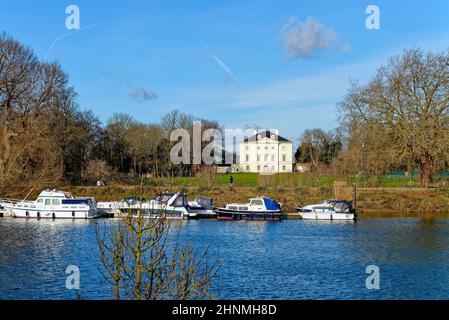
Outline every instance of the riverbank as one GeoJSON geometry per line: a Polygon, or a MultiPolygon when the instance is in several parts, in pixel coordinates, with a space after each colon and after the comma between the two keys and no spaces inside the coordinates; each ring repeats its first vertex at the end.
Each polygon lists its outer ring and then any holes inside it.
{"type": "MultiPolygon", "coordinates": [[[[324,199],[335,198],[351,200],[352,194],[350,187],[333,187],[329,186],[309,187],[236,186],[232,192],[227,186],[218,185],[206,186],[202,185],[196,186],[169,185],[157,186],[115,185],[110,185],[105,187],[87,186],[75,186],[61,185],[59,189],[72,192],[75,196],[86,197],[94,197],[98,201],[117,201],[129,196],[138,196],[150,199],[156,194],[164,192],[185,192],[191,200],[200,196],[205,196],[213,199],[216,205],[223,205],[234,202],[247,202],[249,198],[256,196],[268,196],[283,204],[285,212],[294,212],[296,206],[322,202],[324,199]]],[[[357,208],[361,217],[397,217],[420,216],[449,216],[449,189],[445,188],[426,189],[422,188],[357,188],[357,208]]],[[[17,192],[7,196],[22,199],[27,196],[25,192],[17,192]]],[[[27,199],[35,199],[41,190],[33,190],[27,199]]]]}

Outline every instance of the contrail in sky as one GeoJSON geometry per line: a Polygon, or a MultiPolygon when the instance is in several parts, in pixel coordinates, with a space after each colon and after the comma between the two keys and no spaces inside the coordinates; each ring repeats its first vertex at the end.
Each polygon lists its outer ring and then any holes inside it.
{"type": "Polygon", "coordinates": [[[217,64],[226,74],[229,80],[230,78],[238,83],[240,83],[240,81],[238,78],[232,71],[224,62],[224,61],[217,56],[212,53],[209,47],[203,39],[199,36],[198,37],[199,39],[202,43],[208,53],[211,57],[217,64]]]}
{"type": "Polygon", "coordinates": [[[61,40],[62,39],[75,34],[79,32],[84,31],[91,28],[99,25],[109,21],[109,19],[107,19],[87,26],[83,28],[79,29],[67,34],[65,34],[56,38],[51,44],[44,58],[44,60],[46,60],[51,52],[57,41],[61,40]]]}

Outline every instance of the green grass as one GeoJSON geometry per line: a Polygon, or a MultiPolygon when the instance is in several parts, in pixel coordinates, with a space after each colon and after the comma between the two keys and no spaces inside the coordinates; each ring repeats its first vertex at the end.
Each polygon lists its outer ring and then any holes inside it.
{"type": "MultiPolygon", "coordinates": [[[[188,187],[195,187],[228,186],[231,174],[234,179],[234,186],[239,187],[276,187],[285,188],[308,187],[322,187],[329,188],[333,187],[334,181],[345,181],[345,178],[340,178],[329,175],[321,175],[308,172],[310,173],[280,173],[272,175],[260,175],[256,173],[243,173],[221,174],[216,174],[215,178],[210,181],[205,177],[179,177],[169,178],[147,179],[145,185],[157,185],[161,186],[166,185],[174,185],[188,187]]],[[[366,177],[364,183],[365,187],[407,188],[411,188],[420,187],[419,177],[414,176],[411,180],[408,176],[398,176],[384,175],[386,176],[366,177]]],[[[441,187],[449,187],[449,179],[445,177],[434,180],[434,182],[441,187]]],[[[349,179],[350,183],[355,183],[362,188],[363,181],[360,175],[349,179]]]]}
{"type": "MultiPolygon", "coordinates": [[[[256,173],[233,173],[231,174],[217,174],[213,183],[213,185],[222,186],[228,186],[230,178],[232,174],[234,181],[234,186],[249,187],[269,187],[273,186],[282,187],[332,187],[333,183],[336,178],[332,176],[328,176],[324,175],[320,176],[309,173],[285,173],[270,175],[260,175],[256,173]]],[[[171,185],[173,184],[183,186],[202,187],[210,185],[206,177],[176,177],[170,178],[149,179],[147,182],[148,185],[154,184],[161,185],[171,185]]]]}
{"type": "Polygon", "coordinates": [[[217,183],[220,185],[228,185],[229,183],[230,176],[232,175],[234,180],[234,185],[237,186],[257,186],[258,177],[258,173],[236,173],[234,174],[218,174],[217,177],[217,183]]]}
{"type": "MultiPolygon", "coordinates": [[[[261,187],[267,187],[271,186],[284,187],[331,187],[335,179],[333,176],[314,176],[310,174],[292,173],[283,173],[271,175],[260,175],[256,173],[238,173],[232,175],[234,179],[234,186],[261,187]]],[[[231,174],[219,174],[217,177],[217,185],[228,185],[231,174]]]]}
{"type": "MultiPolygon", "coordinates": [[[[232,175],[234,179],[234,186],[245,186],[252,187],[257,186],[258,174],[254,173],[235,173],[233,174],[217,174],[215,178],[214,184],[221,186],[228,186],[230,177],[232,175]]],[[[148,179],[146,183],[151,185],[152,184],[164,185],[165,184],[172,184],[188,186],[195,186],[195,187],[208,185],[207,178],[203,177],[175,177],[173,178],[168,178],[148,179]]]]}
{"type": "Polygon", "coordinates": [[[419,180],[418,178],[414,178],[410,179],[409,177],[402,178],[404,177],[397,178],[399,177],[394,177],[394,178],[386,176],[381,176],[383,177],[379,177],[379,185],[383,187],[415,187],[419,186],[419,180]]]}

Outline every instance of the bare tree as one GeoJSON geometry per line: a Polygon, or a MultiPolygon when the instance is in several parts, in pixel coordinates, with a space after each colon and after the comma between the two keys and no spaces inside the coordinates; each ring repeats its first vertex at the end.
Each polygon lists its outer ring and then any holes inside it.
{"type": "Polygon", "coordinates": [[[448,159],[449,151],[449,53],[426,53],[418,49],[412,49],[404,52],[402,56],[392,58],[387,65],[380,68],[372,81],[364,86],[353,85],[347,94],[343,102],[339,103],[342,125],[356,123],[361,127],[364,123],[376,128],[377,136],[385,142],[380,149],[371,151],[376,152],[388,153],[392,164],[401,165],[410,162],[421,172],[421,184],[426,187],[432,180],[432,176],[443,167],[448,159]]]}
{"type": "Polygon", "coordinates": [[[219,269],[218,259],[210,260],[209,248],[200,253],[187,241],[180,238],[179,230],[176,230],[171,221],[164,218],[148,218],[139,214],[134,217],[130,215],[117,223],[103,227],[97,227],[97,238],[104,275],[111,285],[116,299],[151,300],[177,300],[215,298],[212,286],[219,269]]]}
{"type": "Polygon", "coordinates": [[[66,85],[66,77],[58,65],[41,63],[37,60],[32,51],[5,34],[0,34],[0,122],[1,126],[0,143],[0,189],[8,186],[27,187],[31,184],[37,185],[57,180],[61,176],[62,171],[59,165],[63,156],[59,152],[57,142],[50,133],[50,116],[52,111],[61,104],[69,99],[70,92],[66,85]]]}

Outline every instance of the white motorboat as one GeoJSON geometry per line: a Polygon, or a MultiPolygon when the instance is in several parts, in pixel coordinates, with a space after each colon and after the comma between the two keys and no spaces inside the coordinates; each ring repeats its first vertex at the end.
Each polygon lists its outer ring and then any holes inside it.
{"type": "Polygon", "coordinates": [[[128,197],[116,202],[97,202],[97,209],[101,216],[105,217],[127,215],[131,213],[133,215],[137,214],[141,211],[148,210],[148,205],[147,201],[143,198],[135,197],[128,197]]]}
{"type": "Polygon", "coordinates": [[[297,212],[298,212],[302,219],[315,220],[356,220],[357,218],[356,212],[352,205],[349,201],[339,200],[326,200],[320,204],[314,204],[295,208],[297,212]]]}
{"type": "Polygon", "coordinates": [[[205,197],[199,197],[194,200],[195,201],[190,201],[188,202],[189,206],[191,212],[195,212],[196,214],[196,218],[201,219],[205,219],[214,218],[218,217],[214,211],[213,200],[209,198],[205,197]]]}
{"type": "Polygon", "coordinates": [[[75,198],[70,193],[61,191],[55,189],[51,190],[48,189],[41,192],[37,199],[34,201],[1,200],[1,205],[10,213],[12,217],[19,218],[47,218],[58,219],[62,218],[77,219],[83,219],[98,218],[96,207],[95,199],[91,198],[75,198]]]}
{"type": "Polygon", "coordinates": [[[197,214],[195,211],[190,209],[186,195],[178,193],[174,194],[170,193],[164,193],[158,195],[148,202],[142,198],[132,197],[126,198],[118,202],[99,202],[97,205],[98,210],[103,214],[111,214],[115,216],[124,216],[131,215],[135,216],[140,214],[144,217],[155,218],[163,218],[184,219],[195,218],[197,214]]]}

